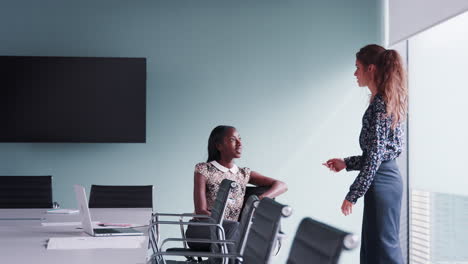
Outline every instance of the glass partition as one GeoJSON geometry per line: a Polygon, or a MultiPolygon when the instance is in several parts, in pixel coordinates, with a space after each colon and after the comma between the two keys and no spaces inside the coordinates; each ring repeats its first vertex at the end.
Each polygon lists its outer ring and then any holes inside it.
{"type": "Polygon", "coordinates": [[[428,30],[408,40],[409,86],[408,148],[410,189],[410,263],[420,263],[455,264],[468,263],[468,173],[466,169],[468,146],[468,13],[464,13],[446,22],[428,30]]]}

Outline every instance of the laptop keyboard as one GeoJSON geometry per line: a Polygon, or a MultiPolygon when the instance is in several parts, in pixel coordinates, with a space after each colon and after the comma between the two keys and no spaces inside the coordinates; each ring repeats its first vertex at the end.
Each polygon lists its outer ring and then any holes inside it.
{"type": "Polygon", "coordinates": [[[107,229],[103,228],[105,229],[94,229],[94,231],[96,234],[100,234],[117,233],[125,233],[132,232],[132,230],[124,229],[126,230],[117,229],[113,229],[109,228],[107,229]]]}
{"type": "Polygon", "coordinates": [[[115,236],[122,235],[127,235],[125,236],[132,235],[142,235],[144,234],[140,231],[136,230],[132,228],[96,228],[98,229],[93,229],[95,237],[96,236],[110,236],[117,235],[115,236]]]}

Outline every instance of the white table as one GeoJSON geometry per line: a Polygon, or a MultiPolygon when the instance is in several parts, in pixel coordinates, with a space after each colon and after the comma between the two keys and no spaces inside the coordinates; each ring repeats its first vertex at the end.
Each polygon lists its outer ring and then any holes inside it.
{"type": "MultiPolygon", "coordinates": [[[[46,247],[48,238],[53,237],[65,237],[88,236],[82,229],[77,229],[77,226],[62,226],[48,227],[42,226],[41,222],[80,222],[79,214],[61,215],[46,214],[46,209],[0,209],[0,218],[45,218],[45,220],[0,220],[0,264],[21,264],[25,263],[46,264],[56,264],[60,263],[75,264],[86,264],[95,263],[103,264],[110,263],[114,264],[145,263],[147,251],[147,242],[142,248],[136,249],[96,249],[74,250],[47,250],[46,247]]],[[[117,223],[123,223],[148,224],[151,216],[151,209],[135,209],[91,209],[92,220],[95,221],[117,223]]],[[[147,234],[147,227],[137,229],[143,231],[147,234]]]]}

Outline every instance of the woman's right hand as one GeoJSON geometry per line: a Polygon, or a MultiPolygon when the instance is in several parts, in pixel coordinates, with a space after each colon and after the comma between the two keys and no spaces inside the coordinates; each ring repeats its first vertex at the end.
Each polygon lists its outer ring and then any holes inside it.
{"type": "Polygon", "coordinates": [[[329,160],[322,164],[323,165],[330,169],[331,171],[338,172],[346,168],[346,164],[343,159],[335,158],[331,159],[329,159],[329,160]]]}

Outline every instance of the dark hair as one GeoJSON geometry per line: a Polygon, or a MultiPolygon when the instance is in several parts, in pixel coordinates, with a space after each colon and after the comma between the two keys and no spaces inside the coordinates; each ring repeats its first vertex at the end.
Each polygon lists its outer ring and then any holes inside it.
{"type": "Polygon", "coordinates": [[[405,119],[407,108],[407,96],[406,73],[403,67],[403,62],[401,57],[396,50],[387,49],[375,44],[370,44],[360,49],[356,54],[356,59],[365,66],[375,65],[376,69],[374,76],[374,80],[376,84],[378,91],[383,97],[386,107],[387,114],[392,117],[392,128],[395,128],[397,124],[401,122],[405,119]]]}
{"type": "Polygon", "coordinates": [[[218,149],[217,148],[217,144],[218,144],[222,143],[227,131],[230,129],[235,129],[235,127],[231,126],[222,125],[215,127],[211,132],[208,141],[208,157],[207,162],[210,162],[214,160],[219,160],[220,158],[220,153],[218,149]]]}

